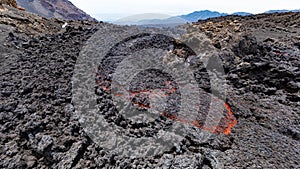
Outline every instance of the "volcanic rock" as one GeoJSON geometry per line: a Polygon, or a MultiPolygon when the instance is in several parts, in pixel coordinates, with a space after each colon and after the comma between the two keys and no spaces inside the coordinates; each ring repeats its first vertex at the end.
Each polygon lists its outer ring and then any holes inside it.
{"type": "Polygon", "coordinates": [[[57,18],[69,20],[84,20],[97,21],[89,15],[85,13],[85,12],[78,8],[69,1],[67,0],[21,0],[17,0],[17,3],[26,9],[26,11],[34,13],[44,17],[51,18],[57,18]]]}
{"type": "MultiPolygon", "coordinates": [[[[139,157],[124,157],[106,150],[103,146],[98,144],[86,133],[76,114],[72,100],[72,76],[81,51],[85,44],[97,30],[121,30],[126,29],[132,31],[139,29],[135,27],[123,27],[105,23],[99,23],[91,21],[66,21],[58,19],[46,19],[8,6],[6,10],[0,12],[0,87],[0,168],[155,168],[299,168],[300,155],[299,94],[299,80],[300,51],[298,46],[300,34],[300,13],[261,14],[244,17],[232,16],[211,19],[184,26],[187,30],[191,29],[196,30],[191,33],[187,32],[187,37],[201,37],[206,36],[205,47],[215,53],[209,53],[203,57],[220,57],[223,63],[228,83],[227,88],[226,106],[230,109],[230,118],[237,120],[228,134],[214,132],[212,138],[202,142],[186,137],[167,152],[155,156],[139,157]],[[61,27],[65,22],[69,23],[65,28],[61,27]]],[[[160,129],[170,124],[162,122],[168,117],[160,116],[160,120],[151,124],[143,122],[128,123],[124,117],[117,116],[117,112],[113,111],[111,97],[104,87],[98,86],[94,90],[98,97],[100,112],[110,124],[115,126],[126,134],[135,137],[151,137],[160,129]],[[103,104],[101,100],[109,100],[103,104]]],[[[166,48],[174,47],[172,55],[177,52],[182,54],[178,62],[187,62],[193,53],[185,48],[179,43],[168,40],[160,44],[166,48]]],[[[111,54],[123,54],[142,47],[138,45],[151,45],[142,41],[130,41],[130,49],[125,45],[112,50],[111,54]]],[[[210,91],[209,79],[203,67],[197,73],[200,88],[208,92],[210,91]]],[[[158,85],[161,80],[155,78],[153,70],[150,82],[158,85]]],[[[194,61],[193,67],[199,66],[198,61],[194,61]]],[[[161,42],[161,37],[151,38],[161,42]]],[[[172,86],[172,82],[167,85],[172,86]]]]}
{"type": "Polygon", "coordinates": [[[16,0],[1,0],[0,3],[0,8],[3,8],[3,5],[5,5],[16,8],[20,10],[25,10],[25,9],[21,7],[17,4],[16,0]]]}

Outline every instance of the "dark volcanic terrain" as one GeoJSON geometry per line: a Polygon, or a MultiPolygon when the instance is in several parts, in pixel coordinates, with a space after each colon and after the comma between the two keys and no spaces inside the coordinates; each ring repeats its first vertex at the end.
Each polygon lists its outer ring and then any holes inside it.
{"type": "Polygon", "coordinates": [[[96,20],[80,9],[78,8],[69,1],[67,0],[16,0],[19,5],[23,7],[26,11],[34,13],[47,18],[59,18],[69,20],[87,20],[94,21],[96,20]]]}
{"type": "MultiPolygon", "coordinates": [[[[210,139],[204,142],[198,142],[187,137],[176,147],[162,154],[140,158],[119,156],[105,150],[102,146],[97,144],[87,135],[75,114],[72,98],[72,76],[81,51],[88,42],[89,38],[94,38],[97,31],[108,30],[124,29],[130,31],[140,29],[136,27],[124,27],[90,21],[66,21],[58,19],[47,19],[12,8],[6,6],[7,10],[0,9],[0,87],[0,168],[156,168],[233,168],[300,168],[300,91],[300,13],[263,14],[244,17],[232,16],[220,17],[182,26],[179,30],[186,29],[185,37],[196,37],[200,35],[206,36],[208,40],[208,46],[212,46],[216,56],[220,57],[223,63],[228,85],[226,102],[230,106],[237,123],[232,129],[230,133],[219,132],[210,139]]],[[[124,124],[123,128],[134,136],[143,137],[146,132],[143,128],[132,123],[124,124]]],[[[110,123],[117,126],[122,122],[112,113],[105,113],[110,111],[110,104],[102,105],[101,112],[110,123]]],[[[125,53],[139,48],[143,41],[129,41],[132,46],[128,48],[122,46],[110,54],[125,53]]],[[[199,72],[199,87],[206,91],[211,90],[206,84],[205,76],[199,72]]],[[[191,54],[183,48],[177,49],[175,44],[172,53],[180,53],[184,56],[191,54]]],[[[164,41],[161,46],[168,46],[175,42],[155,37],[155,41],[164,41]]],[[[105,93],[103,86],[98,92],[101,98],[109,98],[109,92],[105,93]]],[[[151,131],[156,132],[160,127],[150,125],[151,131]]],[[[172,27],[172,32],[180,31],[172,27]]]]}

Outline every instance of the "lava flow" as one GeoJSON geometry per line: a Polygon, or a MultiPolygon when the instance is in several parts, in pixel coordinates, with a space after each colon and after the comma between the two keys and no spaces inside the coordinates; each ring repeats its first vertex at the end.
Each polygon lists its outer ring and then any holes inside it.
{"type": "Polygon", "coordinates": [[[169,115],[163,112],[162,115],[172,120],[186,124],[189,124],[201,129],[212,133],[217,134],[224,133],[222,134],[228,135],[231,133],[231,129],[237,124],[237,119],[233,116],[233,112],[232,112],[230,107],[226,102],[224,105],[227,111],[225,115],[226,116],[222,118],[221,121],[218,126],[215,126],[211,128],[205,127],[203,123],[201,123],[196,119],[193,121],[189,121],[185,119],[180,118],[173,115],[169,115]]]}
{"type": "MultiPolygon", "coordinates": [[[[223,116],[217,126],[209,127],[205,127],[204,123],[205,119],[201,120],[197,119],[197,117],[196,116],[194,120],[190,120],[183,116],[180,116],[168,113],[162,112],[161,115],[171,120],[186,124],[189,124],[201,129],[212,133],[217,134],[224,133],[222,134],[228,135],[230,134],[233,127],[237,124],[237,120],[234,116],[232,111],[231,108],[228,103],[224,103],[224,109],[227,111],[223,113],[223,116]]],[[[156,98],[163,97],[167,97],[176,92],[176,88],[171,86],[170,82],[166,82],[166,84],[167,88],[161,89],[161,92],[157,92],[157,90],[145,89],[146,90],[134,91],[127,91],[129,95],[129,98],[126,94],[122,94],[118,93],[114,95],[117,97],[128,97],[127,99],[129,99],[132,103],[134,105],[142,109],[149,109],[151,108],[151,104],[149,101],[149,96],[155,94],[156,98]]],[[[110,92],[110,89],[107,84],[103,83],[100,85],[98,80],[97,83],[101,86],[104,91],[109,92],[110,92]]],[[[202,116],[206,116],[208,112],[201,113],[202,116]]]]}
{"type": "Polygon", "coordinates": [[[226,127],[223,131],[224,134],[229,135],[231,133],[231,129],[237,124],[237,120],[234,116],[232,110],[231,112],[231,108],[228,103],[225,103],[225,107],[227,111],[227,116],[228,114],[229,116],[228,118],[228,116],[224,119],[227,119],[225,120],[227,128],[226,127]]]}
{"type": "MultiPolygon", "coordinates": [[[[232,110],[231,112],[231,108],[228,103],[224,103],[224,109],[226,109],[226,112],[224,113],[224,117],[221,118],[220,123],[216,126],[211,127],[209,128],[204,126],[204,122],[202,120],[201,122],[197,119],[196,119],[193,121],[191,121],[183,117],[183,118],[179,116],[173,115],[174,114],[160,113],[164,116],[174,121],[180,122],[185,124],[189,124],[206,131],[211,132],[215,134],[219,134],[222,133],[226,135],[228,135],[230,134],[233,127],[237,124],[237,120],[234,116],[232,110]]],[[[161,96],[161,93],[153,92],[150,91],[152,90],[143,90],[143,91],[131,93],[131,95],[137,96],[139,94],[143,94],[147,93],[149,94],[161,96]]],[[[151,108],[151,107],[150,103],[146,104],[144,103],[140,103],[135,100],[134,102],[133,100],[133,104],[140,108],[147,109],[151,108]]],[[[171,89],[172,91],[173,93],[173,89],[171,89]]],[[[168,94],[165,95],[168,96],[168,94]]]]}

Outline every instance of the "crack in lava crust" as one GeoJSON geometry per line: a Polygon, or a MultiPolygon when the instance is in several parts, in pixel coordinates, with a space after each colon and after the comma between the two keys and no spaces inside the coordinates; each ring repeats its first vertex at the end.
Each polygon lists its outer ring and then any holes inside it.
{"type": "MultiPolygon", "coordinates": [[[[205,127],[204,124],[207,113],[203,112],[199,112],[198,114],[204,118],[192,120],[190,120],[184,116],[176,114],[177,113],[162,112],[159,114],[173,121],[191,125],[193,126],[212,133],[217,134],[223,134],[228,135],[230,134],[233,127],[237,124],[237,120],[234,116],[230,106],[228,103],[224,103],[224,108],[225,112],[223,112],[224,117],[220,121],[218,126],[214,126],[210,128],[205,127]]],[[[157,98],[163,97],[167,97],[173,94],[177,91],[177,88],[171,86],[172,81],[166,81],[165,83],[168,88],[163,88],[160,93],[156,90],[146,89],[137,91],[127,90],[127,94],[122,93],[118,93],[114,94],[114,96],[119,97],[124,97],[128,100],[139,109],[144,110],[148,110],[151,108],[151,104],[149,100],[149,96],[151,95],[156,97],[157,98]]],[[[108,84],[104,84],[98,81],[97,82],[103,90],[111,94],[111,90],[108,84]]],[[[188,114],[192,114],[189,112],[185,113],[188,114]]],[[[107,81],[105,81],[105,83],[110,83],[107,81]]]]}
{"type": "MultiPolygon", "coordinates": [[[[188,56],[196,56],[192,49],[187,46],[183,43],[166,36],[158,34],[142,34],[140,35],[131,37],[124,40],[113,46],[101,61],[96,74],[96,83],[104,92],[112,97],[116,98],[119,107],[122,107],[122,110],[117,110],[117,104],[113,109],[112,113],[105,113],[107,119],[121,119],[128,125],[122,125],[129,130],[138,126],[137,128],[145,128],[153,133],[163,130],[166,125],[171,125],[177,122],[216,134],[221,134],[229,135],[232,128],[238,123],[233,114],[229,105],[213,94],[211,86],[210,77],[208,71],[202,62],[197,64],[192,76],[196,80],[196,84],[190,85],[191,81],[185,81],[181,77],[178,84],[171,74],[161,71],[160,69],[147,67],[143,70],[138,68],[140,72],[131,75],[133,79],[128,78],[123,79],[119,82],[115,81],[112,88],[113,75],[116,71],[127,71],[135,68],[128,65],[133,63],[138,65],[138,60],[143,60],[138,54],[136,57],[133,53],[143,49],[151,48],[153,47],[169,51],[167,57],[175,55],[187,62],[188,56]],[[120,66],[123,69],[118,70],[119,64],[128,57],[132,57],[137,59],[133,62],[129,59],[127,64],[120,66]],[[138,117],[138,120],[134,117],[141,116],[145,113],[151,117],[148,119],[138,117]],[[181,102],[183,91],[185,97],[183,105],[181,102]],[[187,97],[196,91],[200,92],[191,97],[187,97]],[[201,99],[199,105],[194,97],[201,99]],[[187,108],[180,112],[182,107],[187,108]],[[143,125],[139,124],[142,118],[143,125]],[[127,82],[123,84],[123,81],[132,80],[127,82]],[[209,108],[212,104],[214,108],[209,108]],[[120,91],[122,92],[115,92],[115,90],[120,91]],[[179,82],[180,84],[180,90],[179,92],[179,82]]],[[[144,58],[154,58],[154,56],[147,55],[145,51],[141,54],[144,58]]],[[[165,58],[158,58],[154,62],[163,62],[165,58]]],[[[107,120],[119,126],[117,121],[112,120],[107,120]]],[[[122,75],[127,74],[123,72],[122,75]]],[[[147,65],[146,63],[140,63],[147,65]]]]}

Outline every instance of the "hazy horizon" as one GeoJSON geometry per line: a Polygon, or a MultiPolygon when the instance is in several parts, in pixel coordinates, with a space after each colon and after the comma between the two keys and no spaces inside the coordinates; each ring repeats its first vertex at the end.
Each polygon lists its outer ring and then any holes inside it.
{"type": "Polygon", "coordinates": [[[150,1],[142,0],[144,1],[128,0],[89,0],[89,2],[81,0],[69,0],[76,6],[92,16],[98,19],[106,21],[114,21],[126,17],[133,15],[147,13],[154,13],[170,15],[170,16],[181,15],[191,13],[195,11],[206,10],[217,11],[223,13],[246,12],[256,14],[265,12],[269,10],[289,10],[300,9],[300,0],[254,0],[250,1],[232,0],[222,0],[224,1],[216,0],[205,1],[197,0],[193,1],[171,0],[154,0],[150,1]]]}

